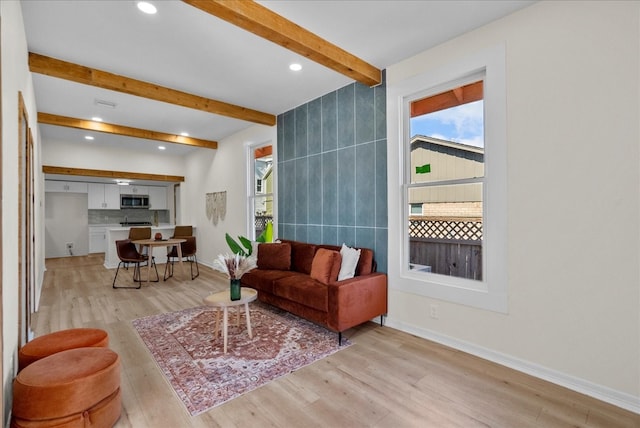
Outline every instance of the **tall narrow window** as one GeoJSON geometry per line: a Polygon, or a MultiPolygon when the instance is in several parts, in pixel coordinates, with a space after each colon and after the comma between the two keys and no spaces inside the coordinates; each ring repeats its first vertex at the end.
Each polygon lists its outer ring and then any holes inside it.
{"type": "Polygon", "coordinates": [[[394,78],[394,73],[388,74],[387,95],[389,189],[398,188],[399,192],[389,192],[389,285],[401,291],[484,309],[506,312],[508,307],[507,290],[507,175],[505,45],[498,44],[424,71],[407,78],[394,78]]]}
{"type": "Polygon", "coordinates": [[[252,149],[252,179],[253,183],[249,197],[250,212],[252,219],[252,229],[253,234],[252,239],[256,239],[269,227],[273,227],[274,213],[274,194],[273,153],[271,145],[266,145],[252,149]]]}
{"type": "Polygon", "coordinates": [[[483,250],[484,127],[483,80],[479,80],[455,86],[450,89],[410,102],[410,132],[407,193],[406,198],[410,206],[408,223],[409,269],[421,272],[478,280],[483,280],[483,250]]]}

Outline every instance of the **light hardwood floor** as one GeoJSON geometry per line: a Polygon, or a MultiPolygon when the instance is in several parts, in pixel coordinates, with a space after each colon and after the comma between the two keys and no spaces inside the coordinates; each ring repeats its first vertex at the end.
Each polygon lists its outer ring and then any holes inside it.
{"type": "MultiPolygon", "coordinates": [[[[132,320],[144,316],[198,306],[206,295],[226,288],[227,281],[214,270],[200,266],[200,277],[192,281],[181,275],[178,266],[173,280],[145,285],[139,290],[113,290],[111,284],[115,270],[104,269],[100,255],[48,260],[39,311],[34,317],[34,329],[37,336],[53,331],[75,327],[93,327],[105,329],[110,335],[110,347],[121,356],[123,413],[116,427],[154,428],[175,427],[394,427],[640,427],[640,416],[541,380],[414,336],[369,322],[344,334],[354,345],[196,417],[189,415],[158,368],[131,325],[132,320]]],[[[165,265],[159,264],[160,276],[165,265]]]]}

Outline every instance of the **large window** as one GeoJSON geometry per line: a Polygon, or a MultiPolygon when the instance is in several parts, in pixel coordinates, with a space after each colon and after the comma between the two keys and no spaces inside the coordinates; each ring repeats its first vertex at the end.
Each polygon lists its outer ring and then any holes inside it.
{"type": "Polygon", "coordinates": [[[387,88],[389,198],[389,287],[410,293],[481,308],[505,312],[507,308],[507,279],[506,138],[506,103],[504,46],[496,46],[402,80],[395,80],[391,70],[387,88]]]}

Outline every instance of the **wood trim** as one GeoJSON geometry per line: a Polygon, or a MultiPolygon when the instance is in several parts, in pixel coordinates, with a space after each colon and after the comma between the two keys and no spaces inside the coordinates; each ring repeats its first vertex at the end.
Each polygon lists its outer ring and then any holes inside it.
{"type": "Polygon", "coordinates": [[[29,52],[29,66],[31,72],[37,73],[111,90],[190,108],[247,121],[272,126],[276,124],[276,119],[275,115],[195,95],[147,82],[72,63],[31,52],[29,52]]]}
{"type": "Polygon", "coordinates": [[[97,177],[119,179],[148,180],[154,181],[177,182],[185,182],[184,176],[178,176],[154,174],[129,172],[122,171],[100,170],[66,167],[62,167],[43,165],[42,170],[44,174],[53,174],[77,176],[97,177]]]}
{"type": "MultiPolygon", "coordinates": [[[[4,200],[3,159],[3,149],[4,145],[3,132],[3,113],[2,102],[0,102],[0,200],[4,200]]],[[[0,355],[5,355],[4,350],[4,303],[0,305],[0,355]]],[[[5,408],[5,390],[4,386],[0,390],[0,400],[3,417],[3,425],[7,422],[4,415],[8,413],[5,408]]],[[[0,226],[0,272],[3,272],[3,252],[4,242],[2,228],[0,226]]],[[[4,302],[3,281],[3,275],[0,275],[0,301],[4,302]]],[[[2,32],[2,21],[0,15],[0,58],[2,58],[1,52],[3,43],[2,32]]],[[[0,66],[0,99],[2,99],[2,69],[4,68],[0,66]]],[[[4,364],[0,364],[0,377],[5,380],[5,375],[4,364]]],[[[0,224],[4,224],[4,217],[3,210],[0,206],[0,224]]],[[[12,377],[16,374],[12,371],[9,377],[12,377]]],[[[14,370],[13,367],[9,367],[8,370],[14,370]]]]}
{"type": "Polygon", "coordinates": [[[381,70],[339,47],[253,1],[239,0],[182,0],[188,4],[266,39],[366,85],[373,86],[380,84],[382,80],[381,70]]]}
{"type": "Polygon", "coordinates": [[[483,99],[483,81],[479,81],[466,85],[438,94],[415,101],[411,103],[411,117],[419,116],[454,107],[471,102],[478,101],[483,99]]]}
{"type": "Polygon", "coordinates": [[[182,135],[169,134],[155,131],[107,123],[62,116],[48,113],[40,112],[38,115],[38,123],[68,127],[105,133],[159,141],[171,143],[187,145],[211,149],[217,149],[218,143],[214,141],[181,136],[182,135]]]}
{"type": "Polygon", "coordinates": [[[266,146],[260,147],[254,150],[254,159],[257,159],[261,158],[265,156],[272,155],[273,151],[273,145],[270,145],[266,146]]]}

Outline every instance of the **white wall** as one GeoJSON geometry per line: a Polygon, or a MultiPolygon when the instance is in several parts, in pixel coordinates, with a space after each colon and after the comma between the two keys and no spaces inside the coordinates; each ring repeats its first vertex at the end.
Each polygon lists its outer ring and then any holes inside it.
{"type": "MultiPolygon", "coordinates": [[[[19,300],[18,255],[15,244],[18,240],[18,120],[18,92],[22,92],[35,144],[36,182],[39,176],[39,140],[38,129],[35,122],[37,116],[32,81],[28,68],[26,36],[24,30],[20,2],[0,1],[1,32],[2,102],[2,237],[3,241],[2,262],[2,277],[3,377],[3,383],[5,394],[5,404],[11,397],[7,396],[14,373],[12,369],[17,354],[18,338],[18,304],[19,300]]],[[[36,197],[35,228],[36,233],[42,233],[42,187],[37,183],[35,190],[36,197]]],[[[36,247],[36,283],[40,288],[44,266],[42,249],[36,247]]]]}
{"type": "Polygon", "coordinates": [[[88,195],[77,193],[51,193],[46,193],[45,206],[45,258],[63,257],[87,255],[89,251],[88,212],[87,206],[88,202],[88,195]],[[73,243],[73,248],[71,253],[66,247],[66,243],[73,243]]]}
{"type": "Polygon", "coordinates": [[[254,125],[246,130],[219,141],[218,150],[206,154],[190,155],[186,156],[186,170],[185,185],[181,192],[181,213],[182,223],[197,225],[198,262],[211,266],[217,254],[230,252],[225,240],[225,233],[229,233],[233,236],[249,234],[246,223],[247,205],[246,148],[248,144],[270,142],[276,143],[276,127],[254,125]],[[215,225],[206,216],[205,195],[209,193],[227,191],[227,203],[226,216],[215,225]]]}
{"type": "MultiPolygon", "coordinates": [[[[508,188],[508,314],[495,313],[402,292],[392,287],[399,278],[390,277],[389,325],[466,350],[640,412],[640,247],[639,104],[640,2],[568,2],[542,2],[388,68],[387,83],[389,90],[404,80],[502,42],[506,43],[508,188]],[[432,319],[427,316],[430,303],[439,305],[439,319],[432,319]]],[[[389,263],[400,263],[398,249],[389,247],[389,263]]],[[[389,180],[398,178],[398,165],[389,163],[389,180]]],[[[400,147],[397,136],[389,135],[389,145],[400,147]]]]}
{"type": "MultiPolygon", "coordinates": [[[[147,153],[141,153],[137,157],[135,151],[127,151],[125,157],[121,149],[97,148],[88,144],[84,146],[60,141],[48,140],[42,147],[42,164],[49,166],[60,166],[89,169],[108,170],[142,173],[174,175],[184,175],[184,163],[181,157],[169,156],[159,153],[155,155],[147,153]]],[[[210,149],[196,149],[197,152],[204,151],[210,149]]]]}

